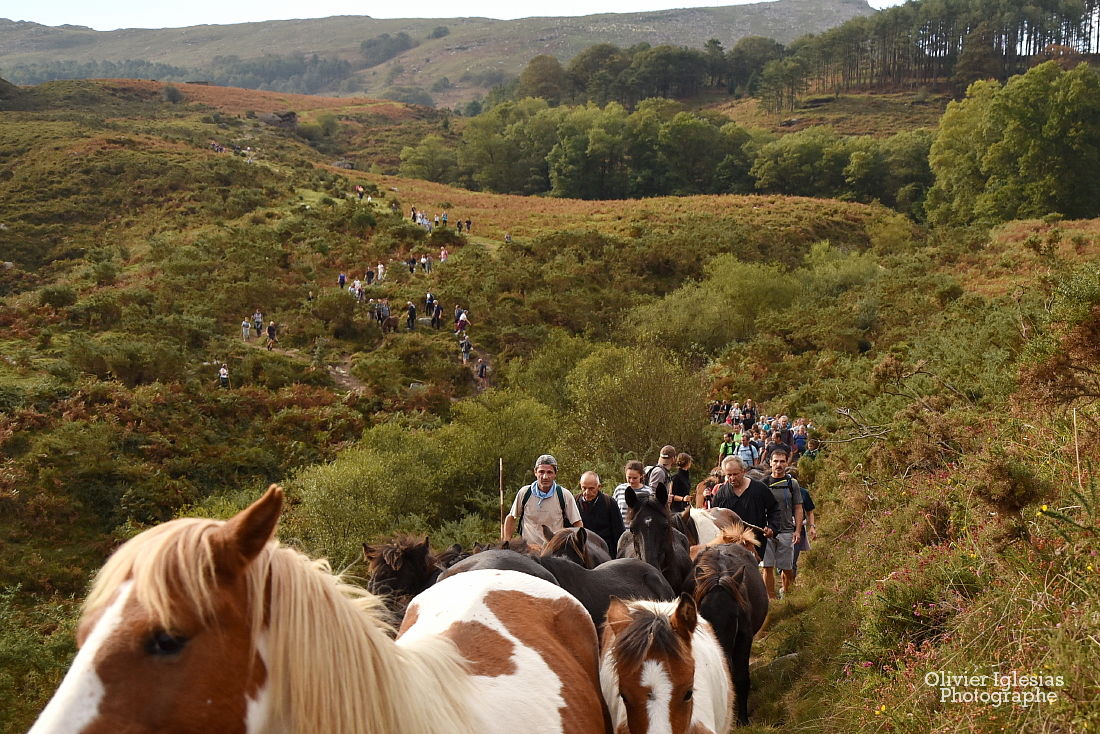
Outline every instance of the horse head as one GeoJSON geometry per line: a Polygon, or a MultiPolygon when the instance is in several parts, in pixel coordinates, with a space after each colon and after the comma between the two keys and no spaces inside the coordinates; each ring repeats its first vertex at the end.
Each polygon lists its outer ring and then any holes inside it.
{"type": "Polygon", "coordinates": [[[563,557],[590,570],[599,564],[592,558],[588,545],[589,541],[589,533],[583,528],[565,528],[553,534],[545,524],[542,529],[547,539],[539,555],[543,557],[563,557]]]}
{"type": "Polygon", "coordinates": [[[656,490],[656,499],[637,495],[632,488],[628,487],[626,493],[626,499],[629,510],[628,525],[636,555],[640,558],[656,568],[662,569],[672,554],[673,528],[671,514],[667,507],[668,494],[662,483],[656,490]]]}
{"type": "Polygon", "coordinates": [[[696,602],[685,593],[675,602],[623,601],[616,597],[611,598],[603,630],[601,681],[604,695],[617,732],[627,729],[634,734],[653,732],[670,732],[686,734],[690,729],[695,711],[695,690],[697,683],[703,683],[703,676],[697,675],[693,644],[698,621],[696,602]]]}
{"type": "Polygon", "coordinates": [[[264,710],[255,703],[263,699],[271,677],[256,639],[265,624],[264,591],[274,544],[270,544],[283,502],[283,491],[273,484],[262,498],[227,522],[190,518],[176,520],[141,533],[120,548],[98,574],[83,611],[77,634],[79,651],[66,677],[31,731],[36,734],[70,731],[239,731],[264,729],[264,710]]]}
{"type": "Polygon", "coordinates": [[[407,536],[397,536],[393,540],[378,547],[363,544],[363,558],[369,564],[370,576],[367,587],[370,592],[379,596],[388,597],[392,603],[388,604],[393,612],[400,618],[409,600],[429,586],[438,567],[435,557],[431,554],[429,538],[419,541],[407,536]]]}

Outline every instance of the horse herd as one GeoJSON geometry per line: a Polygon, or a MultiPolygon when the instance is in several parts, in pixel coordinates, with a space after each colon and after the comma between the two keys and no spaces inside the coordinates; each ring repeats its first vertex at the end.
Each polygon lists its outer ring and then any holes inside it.
{"type": "Polygon", "coordinates": [[[367,590],[344,582],[324,561],[314,561],[272,539],[284,496],[274,484],[261,499],[228,521],[179,519],[143,532],[121,547],[100,571],[86,602],[77,637],[79,650],[71,668],[30,732],[299,732],[362,733],[509,732],[725,734],[732,725],[736,689],[736,721],[746,723],[751,644],[766,615],[768,602],[748,529],[728,510],[690,510],[671,515],[659,490],[655,499],[627,493],[628,525],[613,559],[603,540],[579,527],[548,535],[538,548],[514,541],[465,553],[458,545],[434,555],[427,541],[402,537],[379,547],[363,547],[372,572],[367,590]]]}

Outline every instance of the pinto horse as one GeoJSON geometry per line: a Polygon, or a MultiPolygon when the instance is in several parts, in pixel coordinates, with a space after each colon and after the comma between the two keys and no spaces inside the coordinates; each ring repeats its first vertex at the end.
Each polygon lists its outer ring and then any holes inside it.
{"type": "Polygon", "coordinates": [[[78,633],[79,652],[63,682],[31,731],[35,734],[111,732],[185,734],[268,732],[324,732],[328,734],[411,734],[540,731],[583,733],[610,730],[610,719],[599,692],[599,655],[595,628],[581,604],[559,588],[522,574],[497,571],[470,573],[453,583],[441,582],[413,600],[399,640],[390,640],[378,597],[342,581],[324,561],[314,561],[272,539],[283,502],[282,490],[273,485],[261,499],[229,520],[179,519],[147,530],[123,545],[100,571],[85,605],[78,633]]]}
{"type": "Polygon", "coordinates": [[[632,488],[627,486],[625,498],[629,509],[627,529],[619,539],[617,551],[618,557],[640,558],[660,570],[675,592],[690,591],[692,582],[691,573],[692,562],[690,557],[688,540],[684,534],[673,527],[671,514],[667,506],[668,491],[662,486],[657,486],[656,499],[648,497],[639,497],[632,488]]]}
{"type": "Polygon", "coordinates": [[[584,528],[565,528],[555,533],[543,524],[542,529],[547,541],[543,546],[540,555],[542,557],[563,557],[591,570],[612,559],[604,540],[594,533],[588,531],[584,528]]]}
{"type": "Polygon", "coordinates": [[[733,697],[728,671],[721,647],[706,621],[698,619],[695,601],[685,593],[678,601],[660,602],[637,601],[624,602],[617,598],[612,599],[601,636],[601,688],[617,734],[727,734],[731,726],[733,697]]]}
{"type": "Polygon", "coordinates": [[[713,546],[703,551],[696,559],[694,596],[701,615],[711,623],[725,654],[737,694],[737,719],[739,724],[748,724],[748,697],[750,689],[749,664],[753,639],[763,624],[769,607],[768,595],[758,568],[756,553],[739,544],[713,546]]]}

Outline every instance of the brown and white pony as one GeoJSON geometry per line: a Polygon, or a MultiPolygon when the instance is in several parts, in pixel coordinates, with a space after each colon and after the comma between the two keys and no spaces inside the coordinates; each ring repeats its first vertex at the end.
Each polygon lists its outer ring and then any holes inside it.
{"type": "Polygon", "coordinates": [[[728,734],[732,721],[733,693],[726,661],[723,651],[708,623],[699,617],[694,599],[684,593],[678,601],[623,601],[614,597],[608,609],[602,632],[600,679],[603,695],[610,711],[616,734],[728,734]]]}
{"type": "Polygon", "coordinates": [[[505,572],[472,572],[449,584],[439,584],[415,600],[405,620],[405,636],[396,642],[388,637],[379,598],[334,576],[326,561],[314,561],[272,539],[283,501],[283,491],[273,485],[261,499],[228,521],[179,519],[143,532],[120,548],[100,571],[85,606],[78,633],[79,652],[63,682],[31,731],[35,734],[108,734],[244,734],[252,732],[350,734],[510,733],[534,726],[540,731],[585,733],[610,729],[609,717],[598,692],[598,651],[594,626],[582,606],[558,587],[524,575],[505,572]]]}

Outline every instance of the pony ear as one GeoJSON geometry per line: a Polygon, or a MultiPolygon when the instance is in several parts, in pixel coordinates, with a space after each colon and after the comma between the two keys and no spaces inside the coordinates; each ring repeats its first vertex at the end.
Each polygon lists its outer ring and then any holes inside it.
{"type": "Polygon", "coordinates": [[[554,534],[549,527],[544,524],[541,527],[544,537],[547,541],[551,540],[554,536],[554,534]]]}
{"type": "Polygon", "coordinates": [[[686,593],[682,593],[676,608],[670,621],[673,628],[683,640],[690,640],[697,626],[698,614],[695,600],[686,593]]]}
{"type": "Polygon", "coordinates": [[[377,552],[373,547],[366,543],[362,543],[363,559],[365,561],[370,561],[371,559],[377,552]]]}
{"type": "Polygon", "coordinates": [[[605,617],[605,627],[609,628],[615,636],[620,635],[630,624],[632,620],[629,608],[626,603],[616,596],[611,595],[609,605],[605,617]]]}
{"type": "Polygon", "coordinates": [[[428,536],[425,536],[424,540],[419,545],[426,550],[430,550],[430,540],[428,536]]]}
{"type": "Polygon", "coordinates": [[[587,537],[587,531],[582,527],[577,529],[577,531],[571,534],[570,542],[577,554],[583,557],[586,551],[587,537]]]}
{"type": "Polygon", "coordinates": [[[637,494],[633,488],[629,486],[626,489],[625,495],[626,503],[629,508],[632,508],[636,506],[638,502],[637,494]]]}
{"type": "Polygon", "coordinates": [[[659,482],[656,491],[655,497],[661,505],[667,505],[668,503],[669,495],[668,490],[664,482],[659,482]]]}
{"type": "Polygon", "coordinates": [[[259,554],[272,537],[280,514],[284,499],[283,490],[277,484],[272,484],[261,498],[226,522],[212,536],[211,541],[218,550],[217,567],[219,573],[231,576],[238,574],[259,554]]]}

